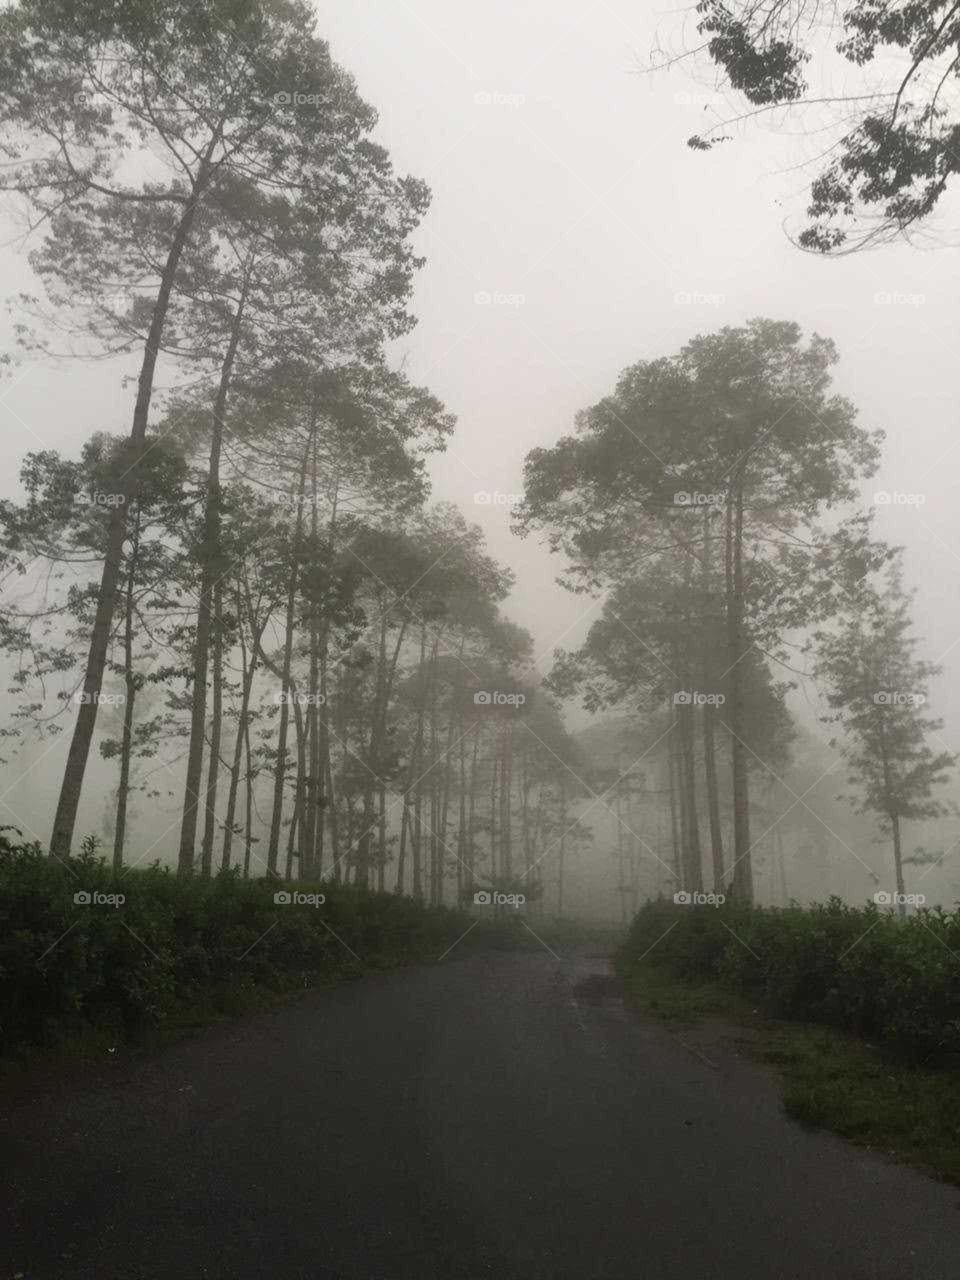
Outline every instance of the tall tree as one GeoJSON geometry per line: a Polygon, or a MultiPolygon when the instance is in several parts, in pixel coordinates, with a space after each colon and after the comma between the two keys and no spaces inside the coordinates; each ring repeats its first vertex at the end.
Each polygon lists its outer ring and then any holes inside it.
{"type": "Polygon", "coordinates": [[[820,634],[817,672],[827,685],[827,701],[833,712],[828,721],[841,727],[850,780],[857,789],[860,811],[875,814],[892,844],[899,915],[905,915],[902,828],[904,821],[927,819],[945,814],[949,808],[933,795],[934,789],[947,781],[957,755],[947,750],[936,751],[927,741],[942,729],[942,721],[925,714],[929,681],[941,668],[916,656],[917,639],[911,634],[910,597],[902,586],[902,567],[896,559],[888,567],[885,584],[878,588],[865,586],[856,599],[856,611],[849,614],[838,629],[820,634]]]}
{"type": "MultiPolygon", "coordinates": [[[[813,557],[812,530],[821,510],[855,497],[855,479],[876,469],[879,435],[858,427],[853,405],[830,391],[830,369],[838,356],[832,343],[815,335],[805,344],[796,324],[759,319],[693,339],[673,358],[642,362],[625,370],[612,394],[578,415],[578,436],[566,437],[550,450],[534,449],[526,463],[526,496],[517,521],[521,533],[537,526],[548,531],[551,548],[566,552],[572,562],[566,580],[573,589],[598,589],[630,574],[629,560],[657,554],[663,544],[688,547],[690,555],[703,557],[699,526],[704,504],[722,514],[725,654],[719,677],[724,681],[734,809],[733,891],[744,900],[752,897],[748,772],[751,755],[745,716],[747,660],[754,648],[770,649],[788,623],[797,619],[799,594],[788,599],[768,561],[786,544],[793,554],[813,557]]],[[[842,545],[854,542],[848,529],[842,545]]]]}
{"type": "MultiPolygon", "coordinates": [[[[145,440],[157,360],[183,297],[182,280],[194,243],[211,234],[219,216],[243,217],[234,196],[252,187],[306,202],[318,218],[331,217],[331,204],[364,205],[367,215],[404,238],[423,210],[426,194],[421,184],[393,177],[386,155],[367,138],[376,118],[313,32],[309,8],[296,0],[198,5],[182,0],[124,5],[21,2],[0,14],[0,125],[6,130],[4,188],[21,192],[48,233],[31,259],[53,303],[70,308],[91,297],[102,298],[104,280],[141,298],[140,373],[130,437],[135,452],[145,440]],[[302,106],[290,99],[290,83],[295,82],[302,106]]],[[[71,742],[50,846],[55,855],[69,851],[92,736],[121,566],[127,512],[140,482],[136,451],[111,521],[81,703],[71,742]]],[[[94,326],[126,334],[127,323],[118,326],[113,308],[100,308],[94,326]]],[[[400,264],[409,267],[412,256],[404,249],[400,264]]]]}

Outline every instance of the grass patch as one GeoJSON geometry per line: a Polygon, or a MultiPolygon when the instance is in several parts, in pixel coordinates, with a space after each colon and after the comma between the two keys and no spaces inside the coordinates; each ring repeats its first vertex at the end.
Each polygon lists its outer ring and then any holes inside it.
{"type": "Polygon", "coordinates": [[[932,1070],[898,1061],[875,1045],[830,1028],[769,1018],[745,999],[716,983],[679,977],[658,965],[634,961],[620,952],[616,966],[633,1000],[643,1011],[667,1021],[697,1023],[712,1017],[749,1029],[751,1034],[737,1044],[745,1053],[775,1069],[781,1079],[786,1114],[806,1126],[827,1130],[857,1144],[960,1186],[960,1073],[950,1069],[932,1070]]]}

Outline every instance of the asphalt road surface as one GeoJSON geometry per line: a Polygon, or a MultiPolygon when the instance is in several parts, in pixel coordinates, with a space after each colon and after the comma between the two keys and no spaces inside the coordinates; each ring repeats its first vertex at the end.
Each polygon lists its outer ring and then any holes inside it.
{"type": "Polygon", "coordinates": [[[542,951],[456,958],[311,994],[294,1006],[217,1028],[109,1078],[2,1109],[0,1136],[6,1230],[0,1277],[102,1280],[326,1280],[480,1280],[914,1280],[956,1280],[960,1275],[960,1192],[786,1120],[767,1076],[719,1044],[708,1051],[625,1008],[603,957],[542,951]]]}

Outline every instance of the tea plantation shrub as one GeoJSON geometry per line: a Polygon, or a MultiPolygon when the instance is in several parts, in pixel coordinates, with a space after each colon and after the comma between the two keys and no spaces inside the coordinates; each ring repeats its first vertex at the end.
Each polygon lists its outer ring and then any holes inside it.
{"type": "Polygon", "coordinates": [[[960,1063],[960,915],[936,910],[921,912],[902,923],[872,904],[856,908],[834,898],[808,908],[750,908],[731,903],[721,906],[678,906],[665,900],[649,903],[636,914],[622,953],[626,960],[663,967],[687,980],[712,980],[757,1001],[771,1014],[834,1026],[874,1040],[913,1061],[960,1063]]]}
{"type": "Polygon", "coordinates": [[[91,1026],[110,1028],[131,1039],[189,1009],[229,1008],[242,993],[292,990],[339,977],[420,959],[435,960],[467,930],[472,918],[449,908],[429,907],[407,898],[337,884],[295,885],[297,892],[325,894],[323,906],[276,904],[273,895],[285,886],[271,880],[244,880],[233,874],[182,879],[160,866],[128,869],[117,875],[99,858],[83,855],[62,861],[47,859],[37,845],[21,843],[8,831],[0,830],[0,1053],[24,1043],[46,1044],[91,1026]],[[102,895],[100,901],[76,902],[75,894],[102,895]]]}

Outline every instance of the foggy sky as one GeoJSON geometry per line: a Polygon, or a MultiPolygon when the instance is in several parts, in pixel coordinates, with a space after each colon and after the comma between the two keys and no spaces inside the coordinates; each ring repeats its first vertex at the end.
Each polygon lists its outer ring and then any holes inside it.
{"type": "MultiPolygon", "coordinates": [[[[484,528],[492,554],[513,566],[518,581],[506,611],[533,632],[544,671],[556,644],[576,645],[600,605],[552,585],[560,564],[509,533],[509,506],[474,502],[476,493],[520,494],[523,455],[571,430],[575,412],[609,392],[625,364],[674,353],[689,337],[759,315],[791,320],[836,340],[841,354],[836,385],[858,405],[862,425],[887,431],[882,471],[863,488],[866,506],[877,489],[923,495],[923,505],[890,505],[881,510],[877,533],[907,546],[907,580],[919,590],[915,614],[925,657],[945,663],[945,674],[932,688],[931,710],[946,717],[945,745],[960,749],[960,545],[957,538],[956,262],[957,199],[947,202],[937,224],[942,245],[924,250],[902,245],[830,262],[794,249],[783,226],[798,226],[813,168],[795,168],[824,145],[795,115],[788,135],[763,118],[708,155],[689,151],[684,141],[715,117],[705,65],[640,76],[659,35],[680,46],[678,10],[616,0],[591,5],[541,0],[453,5],[436,0],[317,0],[319,30],[381,116],[377,133],[399,168],[429,182],[434,204],[416,240],[427,261],[412,303],[420,325],[394,351],[411,378],[430,387],[460,419],[449,449],[434,463],[435,499],[451,499],[484,528]]],[[[120,386],[125,365],[26,364],[0,383],[0,494],[14,497],[19,461],[28,449],[56,448],[74,457],[92,430],[128,432],[134,389],[120,386]]],[[[32,283],[22,252],[0,252],[6,296],[32,283]]],[[[9,321],[1,318],[3,349],[9,349],[9,321]]],[[[161,385],[173,378],[171,365],[161,363],[161,385]]]]}

